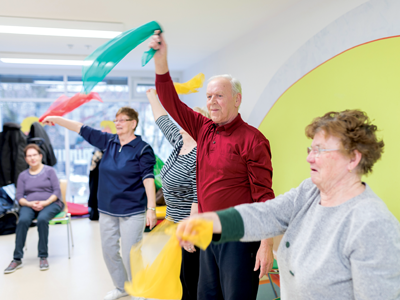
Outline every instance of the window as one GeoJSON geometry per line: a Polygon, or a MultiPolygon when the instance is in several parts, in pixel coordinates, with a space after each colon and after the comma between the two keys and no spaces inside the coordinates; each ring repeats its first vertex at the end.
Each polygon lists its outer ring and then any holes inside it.
{"type": "MultiPolygon", "coordinates": [[[[82,90],[82,84],[81,77],[73,76],[44,76],[22,75],[0,75],[0,131],[4,122],[12,122],[20,124],[27,117],[40,117],[58,97],[64,94],[72,96],[82,90]],[[67,85],[64,84],[65,77],[67,85]]],[[[155,154],[165,161],[173,149],[155,123],[150,106],[143,93],[140,100],[129,97],[128,77],[107,77],[92,90],[99,93],[104,102],[92,101],[83,105],[64,117],[78,121],[97,129],[101,129],[101,122],[113,120],[118,109],[123,106],[130,106],[139,112],[139,125],[135,132],[153,147],[155,154]]],[[[67,200],[78,203],[87,203],[89,196],[89,168],[94,148],[75,132],[68,132],[60,126],[45,126],[57,158],[57,163],[54,167],[59,178],[67,178],[66,162],[69,161],[69,182],[67,200]],[[66,145],[66,134],[69,141],[66,145]],[[69,160],[67,156],[67,148],[69,153],[69,160]]],[[[154,82],[135,85],[145,87],[144,94],[148,88],[154,88],[154,82]]]]}
{"type": "MultiPolygon", "coordinates": [[[[128,77],[106,77],[105,79],[97,84],[92,91],[99,93],[100,97],[104,100],[128,100],[129,98],[128,77]]],[[[67,90],[69,97],[77,93],[82,91],[82,77],[70,76],[68,78],[67,90]]]]}
{"type": "MultiPolygon", "coordinates": [[[[39,117],[47,110],[51,103],[52,102],[0,102],[0,119],[1,130],[4,123],[8,122],[12,122],[16,123],[21,124],[24,119],[28,117],[35,116],[39,117]]],[[[64,133],[64,129],[57,126],[45,126],[44,128],[49,137],[56,155],[58,162],[54,167],[56,171],[59,178],[66,178],[64,160],[65,162],[65,152],[64,133]]],[[[25,129],[25,134],[29,134],[29,129],[25,129]]]]}
{"type": "Polygon", "coordinates": [[[35,98],[56,99],[64,93],[64,84],[62,76],[47,76],[25,75],[0,75],[0,98],[35,98]]]}
{"type": "Polygon", "coordinates": [[[150,84],[142,83],[138,83],[136,86],[136,93],[139,94],[145,94],[147,90],[153,88],[151,89],[155,89],[155,84],[149,83],[150,84]]]}

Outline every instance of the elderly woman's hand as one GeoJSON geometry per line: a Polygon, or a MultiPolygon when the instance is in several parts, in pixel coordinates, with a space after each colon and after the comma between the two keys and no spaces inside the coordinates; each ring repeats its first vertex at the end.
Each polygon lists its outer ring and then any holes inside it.
{"type": "Polygon", "coordinates": [[[187,252],[192,253],[196,252],[196,250],[193,244],[189,243],[186,245],[182,247],[187,251],[187,252]]]}
{"type": "Polygon", "coordinates": [[[31,208],[36,211],[40,211],[44,208],[41,202],[43,201],[33,201],[32,204],[31,208]]]}
{"type": "Polygon", "coordinates": [[[177,236],[180,243],[180,246],[184,248],[188,248],[188,249],[192,247],[191,243],[187,241],[182,239],[181,237],[186,236],[193,236],[197,234],[196,230],[191,222],[191,220],[196,219],[200,219],[209,220],[213,221],[213,233],[220,233],[222,232],[222,228],[220,220],[218,216],[215,212],[210,212],[206,213],[198,214],[191,215],[188,219],[184,220],[180,223],[179,224],[177,228],[177,236]]]}
{"type": "Polygon", "coordinates": [[[157,93],[155,89],[151,88],[147,90],[146,93],[147,96],[149,100],[150,101],[155,100],[153,101],[158,101],[157,97],[157,93]]]}
{"type": "Polygon", "coordinates": [[[47,117],[41,122],[45,125],[49,125],[54,126],[56,123],[56,119],[59,117],[55,116],[49,116],[47,117]]]}
{"type": "Polygon", "coordinates": [[[146,217],[146,224],[150,229],[151,230],[156,225],[157,221],[156,212],[152,210],[147,210],[146,217]]]}

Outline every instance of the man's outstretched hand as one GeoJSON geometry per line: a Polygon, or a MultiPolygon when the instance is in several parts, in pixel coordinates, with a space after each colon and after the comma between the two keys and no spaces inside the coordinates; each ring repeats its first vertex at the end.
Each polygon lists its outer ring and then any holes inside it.
{"type": "Polygon", "coordinates": [[[156,74],[162,75],[168,72],[167,53],[167,45],[164,38],[162,32],[161,34],[159,30],[156,30],[155,33],[150,40],[149,45],[149,47],[155,50],[157,50],[154,56],[156,74]]]}

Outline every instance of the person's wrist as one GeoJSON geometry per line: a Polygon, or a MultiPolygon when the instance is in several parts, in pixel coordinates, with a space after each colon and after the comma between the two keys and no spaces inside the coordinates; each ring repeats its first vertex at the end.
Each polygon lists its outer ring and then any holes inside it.
{"type": "Polygon", "coordinates": [[[156,208],[154,207],[147,207],[147,210],[150,211],[156,212],[156,208]]]}

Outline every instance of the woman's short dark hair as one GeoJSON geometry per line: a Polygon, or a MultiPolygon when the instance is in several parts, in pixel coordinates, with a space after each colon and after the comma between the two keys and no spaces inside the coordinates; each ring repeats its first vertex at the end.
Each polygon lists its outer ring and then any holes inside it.
{"type": "Polygon", "coordinates": [[[24,149],[24,155],[26,156],[27,151],[30,149],[34,149],[39,153],[37,154],[42,154],[41,151],[41,150],[38,145],[34,144],[28,144],[24,149]]]}
{"type": "Polygon", "coordinates": [[[121,114],[125,114],[129,119],[137,121],[136,122],[136,126],[134,129],[135,131],[137,127],[139,122],[139,116],[138,112],[134,109],[130,107],[126,106],[124,107],[122,107],[117,111],[116,116],[120,115],[121,114]]]}
{"type": "Polygon", "coordinates": [[[357,150],[363,155],[357,168],[360,174],[366,174],[370,173],[375,162],[380,159],[383,152],[384,144],[383,140],[378,140],[377,135],[376,137],[377,126],[371,123],[370,119],[365,112],[358,110],[346,110],[339,112],[327,112],[324,116],[315,118],[305,129],[306,136],[313,139],[316,133],[322,130],[328,135],[331,135],[340,138],[343,148],[343,152],[351,158],[354,154],[354,150],[357,150]]]}

